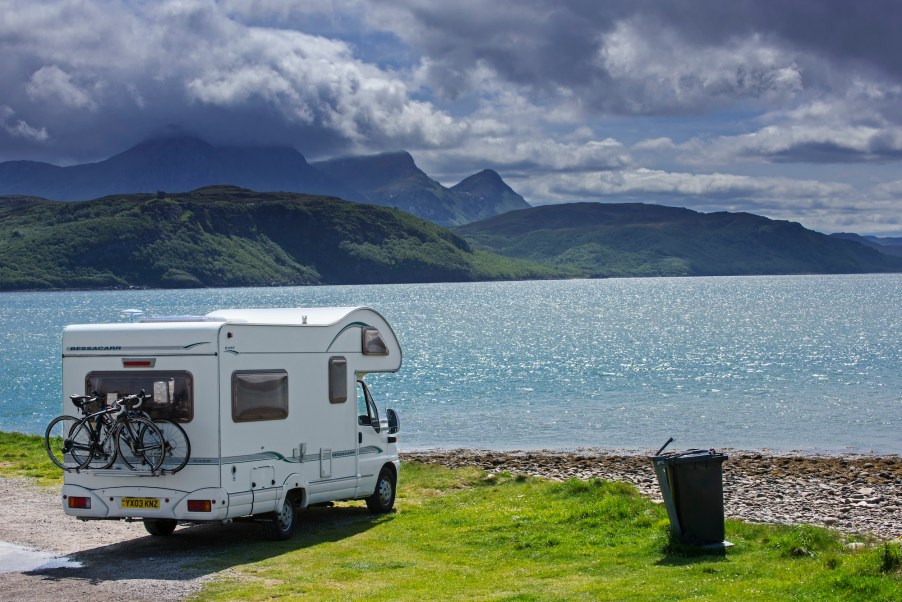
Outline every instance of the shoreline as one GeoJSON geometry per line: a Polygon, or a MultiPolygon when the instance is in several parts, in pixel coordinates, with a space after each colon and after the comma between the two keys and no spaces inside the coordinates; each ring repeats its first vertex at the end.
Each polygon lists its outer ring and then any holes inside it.
{"type": "MultiPolygon", "coordinates": [[[[902,456],[873,454],[839,454],[721,449],[729,457],[723,464],[724,508],[726,517],[759,523],[810,524],[837,529],[846,533],[869,534],[883,540],[902,539],[902,456]]],[[[629,482],[637,487],[641,494],[657,502],[663,501],[654,470],[647,453],[622,450],[582,449],[571,451],[539,450],[519,450],[431,449],[400,452],[402,461],[414,461],[454,468],[474,466],[490,472],[506,472],[557,480],[597,478],[629,482]]]]}

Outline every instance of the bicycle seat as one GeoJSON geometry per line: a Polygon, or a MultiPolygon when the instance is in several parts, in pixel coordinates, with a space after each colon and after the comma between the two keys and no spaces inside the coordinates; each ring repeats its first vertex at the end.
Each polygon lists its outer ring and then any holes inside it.
{"type": "Polygon", "coordinates": [[[70,395],[70,400],[79,408],[83,408],[87,404],[97,400],[94,396],[76,395],[70,395]]]}

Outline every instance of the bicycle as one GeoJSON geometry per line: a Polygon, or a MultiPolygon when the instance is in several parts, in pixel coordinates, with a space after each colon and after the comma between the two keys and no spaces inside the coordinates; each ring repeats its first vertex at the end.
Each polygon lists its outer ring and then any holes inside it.
{"type": "Polygon", "coordinates": [[[128,410],[130,416],[139,416],[152,421],[162,433],[164,441],[164,459],[160,469],[164,473],[174,474],[182,469],[187,464],[190,457],[190,442],[183,428],[173,421],[166,419],[154,419],[145,411],[139,409],[145,400],[151,397],[142,389],[136,396],[140,401],[133,407],[128,410]]]}
{"type": "Polygon", "coordinates": [[[144,396],[143,392],[112,401],[110,406],[94,411],[98,405],[103,407],[103,399],[97,394],[86,396],[73,395],[69,399],[86,415],[80,419],[65,415],[55,418],[48,426],[45,436],[45,447],[51,459],[57,466],[66,470],[90,468],[101,469],[110,468],[119,456],[131,470],[142,470],[157,471],[163,463],[166,453],[165,439],[159,428],[150,420],[138,415],[133,411],[143,403],[144,396]],[[130,411],[128,404],[137,404],[130,411]]]}

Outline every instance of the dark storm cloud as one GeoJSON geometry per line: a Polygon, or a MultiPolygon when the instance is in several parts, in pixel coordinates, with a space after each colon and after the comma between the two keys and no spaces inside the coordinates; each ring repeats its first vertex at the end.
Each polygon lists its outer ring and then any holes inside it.
{"type": "Polygon", "coordinates": [[[436,89],[452,96],[463,94],[468,72],[485,64],[505,80],[553,98],[575,94],[592,110],[628,114],[662,114],[692,112],[729,104],[743,98],[759,98],[791,90],[792,84],[822,91],[841,91],[848,84],[849,70],[864,70],[896,82],[902,74],[902,38],[894,28],[902,14],[902,3],[886,2],[851,3],[844,0],[779,2],[694,0],[685,2],[629,1],[599,2],[593,0],[565,2],[538,1],[520,2],[408,3],[412,22],[400,35],[429,58],[430,81],[436,89]],[[787,79],[789,69],[798,72],[798,82],[787,79]]]}

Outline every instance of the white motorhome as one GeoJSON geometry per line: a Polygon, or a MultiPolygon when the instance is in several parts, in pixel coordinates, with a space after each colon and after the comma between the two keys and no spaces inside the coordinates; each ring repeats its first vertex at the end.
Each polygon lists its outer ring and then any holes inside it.
{"type": "Polygon", "coordinates": [[[142,520],[151,535],[169,535],[179,522],[225,522],[247,516],[264,522],[271,536],[280,540],[292,536],[299,510],[313,504],[363,498],[372,512],[387,512],[393,507],[398,475],[397,414],[390,410],[381,415],[363,379],[367,373],[399,371],[402,359],[401,348],[389,323],[372,308],[335,308],[222,310],[202,316],[149,319],[134,323],[72,325],[64,328],[63,341],[64,414],[80,415],[67,396],[97,393],[111,399],[144,391],[150,396],[141,408],[153,418],[175,421],[185,430],[191,447],[188,464],[180,471],[137,472],[118,462],[108,469],[67,470],[61,494],[65,513],[81,518],[142,520]]]}

